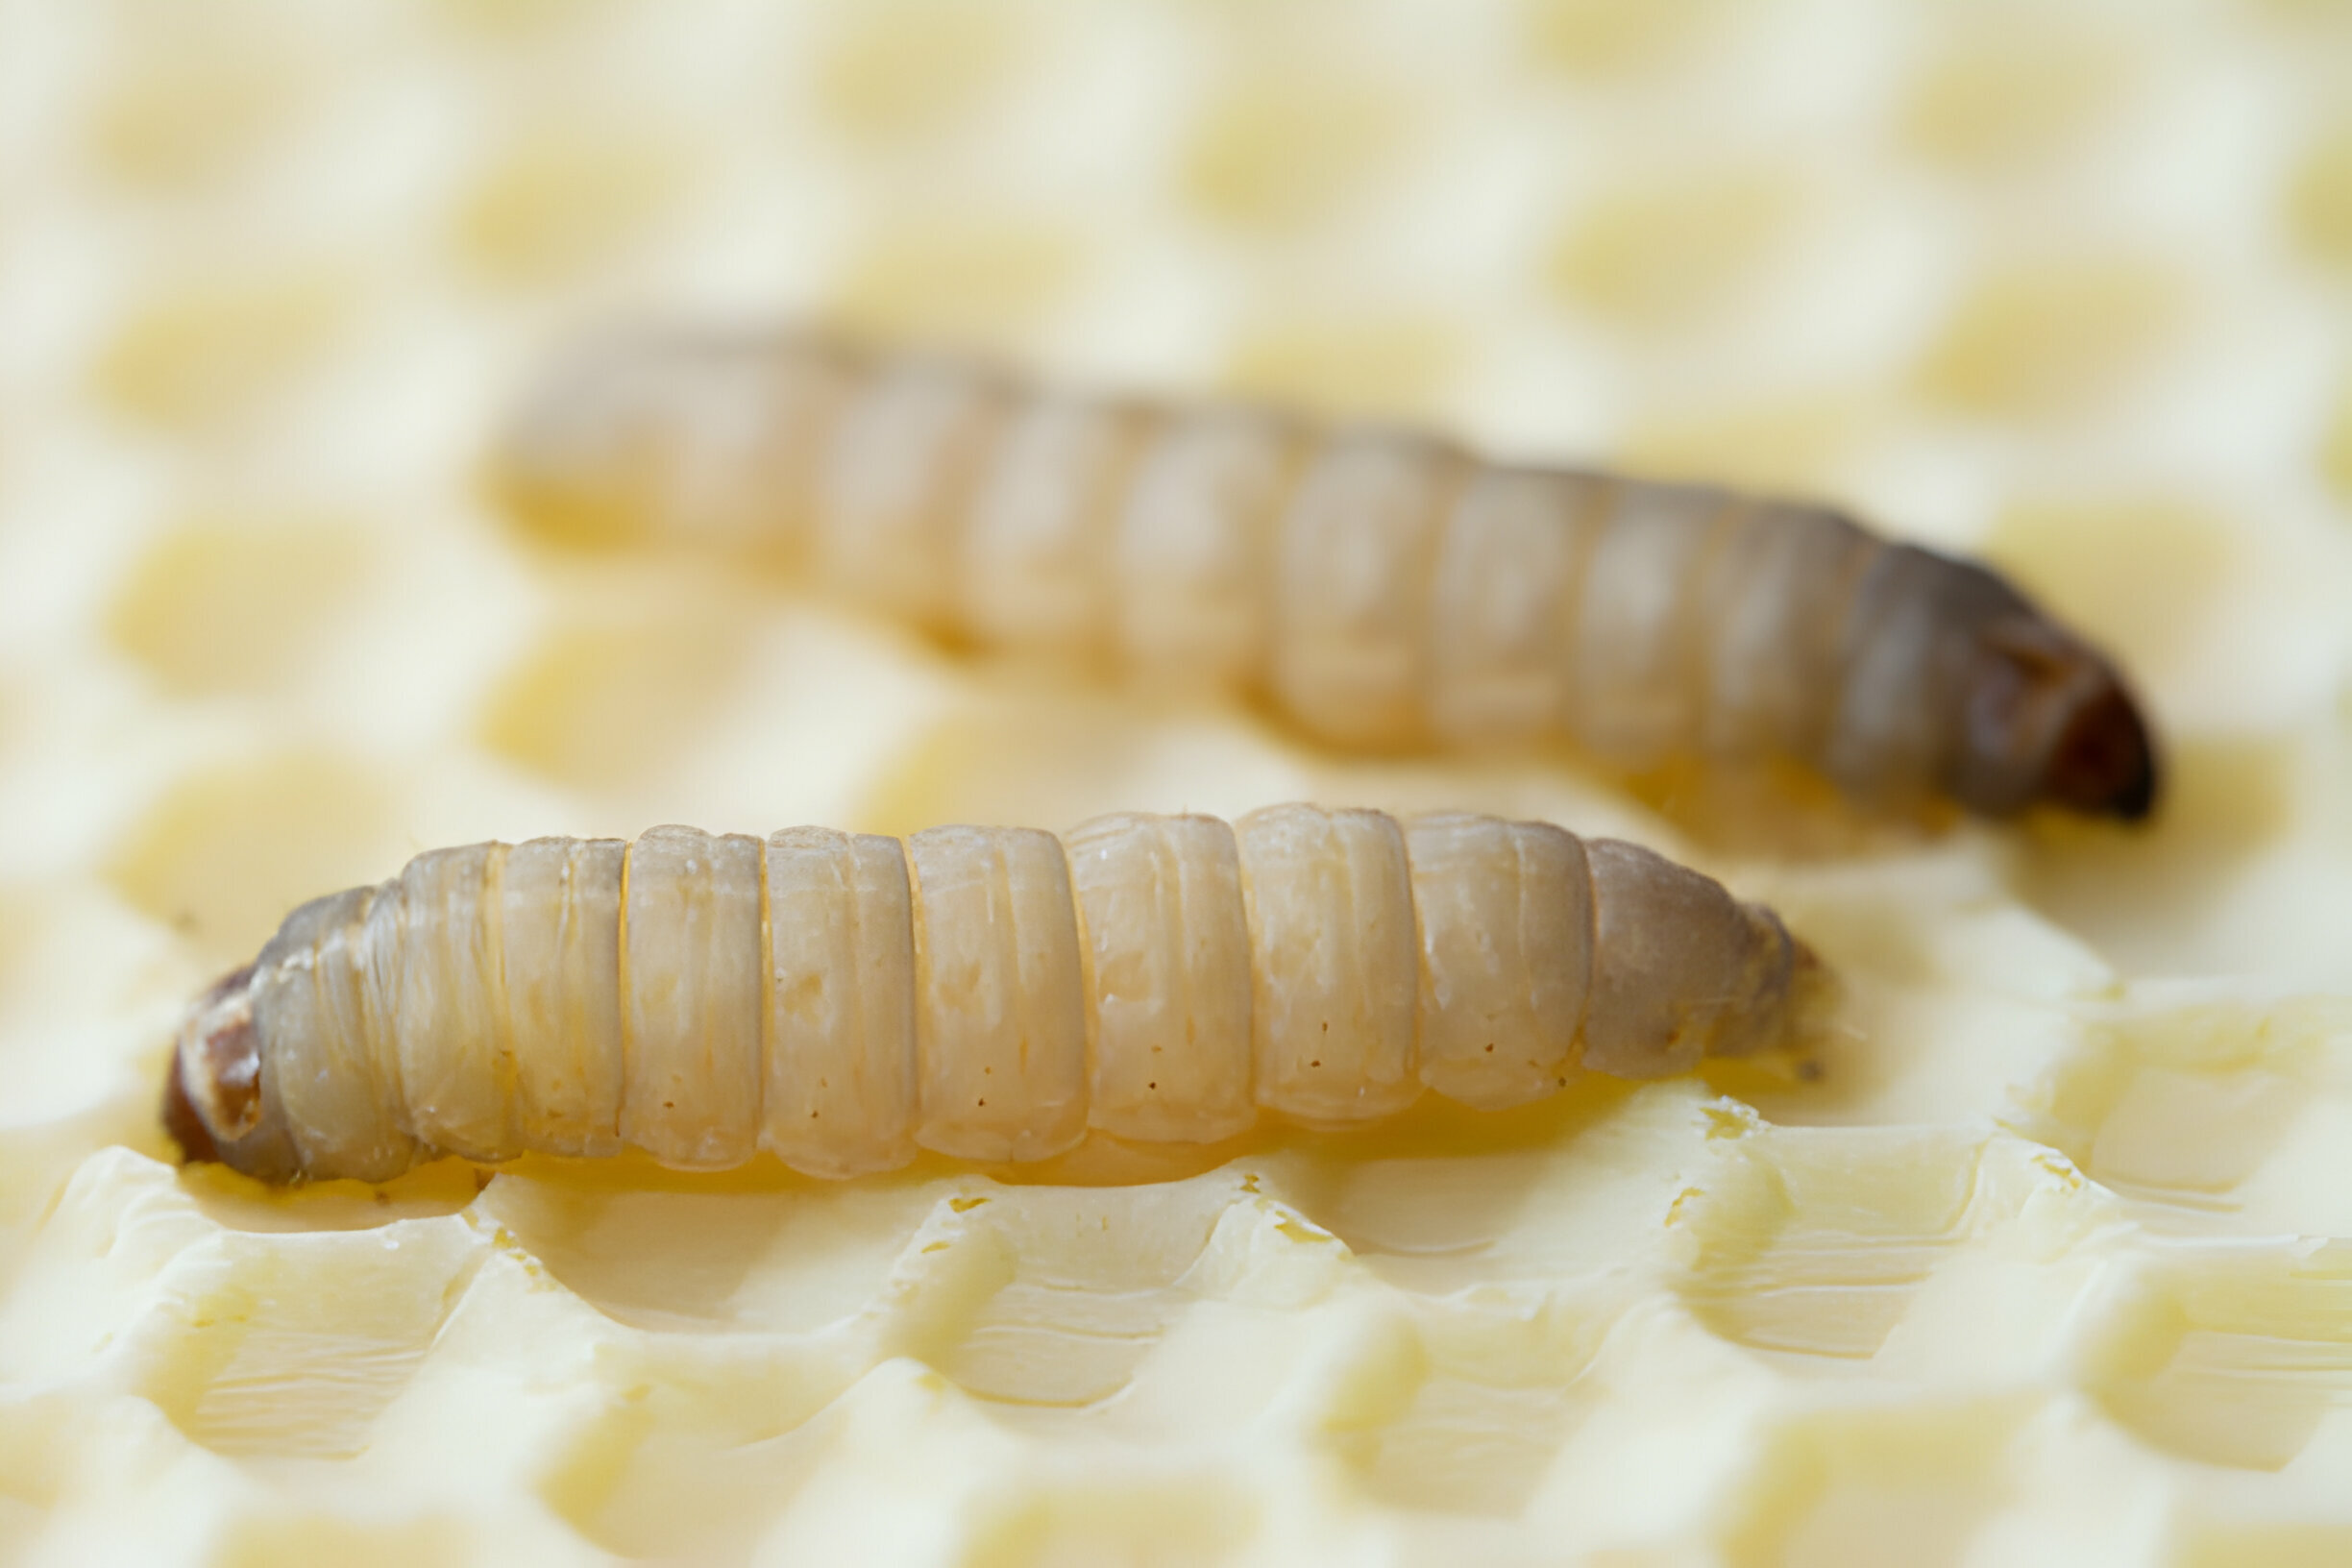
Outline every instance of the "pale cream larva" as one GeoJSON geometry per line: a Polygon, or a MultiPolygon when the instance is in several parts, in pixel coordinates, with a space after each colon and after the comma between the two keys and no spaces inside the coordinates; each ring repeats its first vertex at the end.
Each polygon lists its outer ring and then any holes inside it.
{"type": "Polygon", "coordinates": [[[266,1180],[386,1179],[444,1152],[492,1164],[527,1153],[594,1158],[633,1146],[674,1169],[726,1169],[767,1153],[807,1174],[839,1179],[901,1167],[923,1149],[977,1162],[1038,1161],[1069,1150],[1092,1129],[1127,1139],[1203,1143],[1237,1136],[1268,1111],[1319,1129],[1358,1126],[1400,1113],[1428,1090],[1477,1109],[1505,1109],[1553,1093],[1582,1070],[1648,1078],[1793,1041],[1810,1015],[1819,970],[1773,914],[1647,850],[1542,824],[1453,814],[1401,821],[1378,813],[1287,804],[1239,819],[1115,815],[1060,838],[1035,829],[949,826],[894,839],[796,827],[762,839],[663,826],[632,842],[548,839],[428,852],[388,882],[314,900],[291,915],[258,957],[190,1006],[168,1080],[164,1119],[186,1151],[266,1180]]]}
{"type": "Polygon", "coordinates": [[[1166,410],[1025,388],[983,367],[927,356],[873,355],[810,339],[644,331],[602,337],[565,363],[523,411],[498,456],[499,486],[518,518],[551,535],[622,542],[698,538],[783,559],[831,593],[972,644],[1119,667],[1150,680],[1257,691],[1324,742],[1382,750],[1568,741],[1604,765],[1637,773],[1694,760],[1723,770],[1785,759],[1815,771],[1863,807],[1908,813],[1939,800],[1997,818],[2038,804],[2137,820],[2153,807],[2157,763],[2146,723],[2112,664],[1985,567],[1876,538],[1832,511],[1701,488],[1482,463],[1428,437],[1384,429],[1319,429],[1235,404],[1166,410]]]}

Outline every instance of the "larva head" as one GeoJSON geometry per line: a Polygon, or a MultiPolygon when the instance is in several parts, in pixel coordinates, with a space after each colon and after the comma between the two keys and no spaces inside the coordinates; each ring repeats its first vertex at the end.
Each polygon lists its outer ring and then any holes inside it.
{"type": "Polygon", "coordinates": [[[250,965],[226,976],[191,1003],[182,1024],[166,1082],[162,1110],[163,1125],[190,1161],[216,1161],[265,1178],[283,1179],[291,1163],[282,1130],[270,1125],[263,1099],[259,1037],[255,1025],[251,995],[254,968],[250,965]]]}
{"type": "Polygon", "coordinates": [[[2137,822],[2151,812],[2158,793],[2158,764],[2150,730],[2119,674],[2108,661],[2040,616],[2026,612],[1994,621],[1977,629],[1964,695],[1962,744],[1951,790],[1962,805],[1988,815],[2008,816],[2039,803],[2137,822]]]}

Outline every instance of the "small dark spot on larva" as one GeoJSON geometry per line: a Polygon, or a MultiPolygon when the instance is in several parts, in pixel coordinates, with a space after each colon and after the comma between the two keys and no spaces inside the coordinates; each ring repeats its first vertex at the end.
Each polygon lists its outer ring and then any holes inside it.
{"type": "Polygon", "coordinates": [[[986,1103],[985,1098],[979,1098],[976,1103],[980,1107],[985,1107],[986,1103]]]}
{"type": "Polygon", "coordinates": [[[1311,1060],[1310,1066],[1319,1068],[1321,1064],[1319,1059],[1311,1060]]]}
{"type": "Polygon", "coordinates": [[[992,1074],[992,1066],[984,1066],[983,1069],[984,1075],[989,1075],[992,1074]]]}
{"type": "Polygon", "coordinates": [[[1322,1032],[1328,1033],[1329,1027],[1328,1019],[1324,1019],[1321,1023],[1320,1027],[1322,1032]]]}
{"type": "Polygon", "coordinates": [[[1488,1042],[1483,1048],[1485,1053],[1491,1054],[1495,1051],[1495,1046],[1492,1042],[1488,1042]]]}
{"type": "Polygon", "coordinates": [[[663,1103],[664,1109],[674,1109],[674,1102],[666,1100],[663,1103]]]}
{"type": "Polygon", "coordinates": [[[1556,1088],[1564,1089],[1566,1086],[1566,1080],[1564,1076],[1556,1079],[1556,1088]]]}
{"type": "Polygon", "coordinates": [[[1147,1082],[1147,1089],[1156,1090],[1157,1087],[1156,1081],[1147,1082]]]}
{"type": "Polygon", "coordinates": [[[1825,1068],[1820,1061],[1813,1059],[1800,1061],[1796,1067],[1796,1073],[1800,1080],[1808,1083],[1817,1083],[1823,1081],[1826,1074],[1825,1068]]]}

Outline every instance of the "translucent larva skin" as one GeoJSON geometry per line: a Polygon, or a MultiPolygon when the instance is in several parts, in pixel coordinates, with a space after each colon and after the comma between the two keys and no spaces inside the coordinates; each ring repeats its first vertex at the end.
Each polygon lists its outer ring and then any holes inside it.
{"type": "Polygon", "coordinates": [[[1025,388],[982,367],[817,342],[649,331],[588,344],[528,403],[500,452],[496,478],[515,515],[547,534],[611,543],[697,538],[791,562],[826,591],[968,644],[1120,668],[1156,685],[1211,685],[1262,695],[1325,743],[1375,750],[1568,743],[1609,767],[1638,772],[1691,759],[1731,770],[1783,758],[1818,772],[1863,808],[1908,814],[1940,800],[1997,818],[2039,804],[2138,820],[2156,798],[2156,754],[2141,712],[2111,664],[1985,567],[1878,539],[1832,511],[1696,487],[1485,464],[1426,436],[1368,427],[1320,429],[1241,405],[1155,409],[1025,388]]]}
{"type": "Polygon", "coordinates": [[[835,1180],[904,1166],[920,1149],[981,1162],[1046,1160],[1096,1131],[1133,1139],[1209,1144],[1242,1133],[1265,1111],[1315,1127],[1362,1126],[1407,1109],[1427,1090],[1478,1109],[1500,1110],[1552,1094],[1584,1070],[1645,1078],[1787,1041],[1804,1023],[1816,968],[1771,913],[1645,849],[1540,824],[1449,813],[1401,822],[1378,813],[1286,804],[1239,819],[1115,815],[1058,838],[1033,829],[950,826],[898,840],[801,827],[755,839],[662,826],[633,842],[548,839],[429,851],[387,883],[317,899],[293,913],[255,962],[196,1000],[184,1022],[166,1094],[165,1122],[188,1152],[268,1181],[387,1178],[445,1152],[490,1164],[529,1152],[582,1158],[637,1148],[673,1169],[726,1169],[767,1151],[800,1172],[835,1180]]]}

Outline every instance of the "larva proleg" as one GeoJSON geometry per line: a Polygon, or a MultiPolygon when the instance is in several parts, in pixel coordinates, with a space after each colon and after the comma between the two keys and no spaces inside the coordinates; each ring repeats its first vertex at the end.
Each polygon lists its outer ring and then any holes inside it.
{"type": "Polygon", "coordinates": [[[2119,671],[1986,567],[1879,539],[1833,511],[1695,486],[1487,464],[1423,434],[1346,426],[1323,429],[1237,406],[1148,408],[1064,392],[1039,392],[980,367],[818,341],[649,331],[602,337],[561,364],[499,448],[496,477],[511,512],[540,532],[602,543],[697,539],[795,561],[821,590],[976,646],[1117,667],[1155,685],[1209,685],[1260,696],[1326,744],[1375,750],[1564,743],[1613,769],[1639,773],[1691,761],[1732,773],[1777,758],[1813,771],[1864,809],[1904,814],[1940,800],[1996,818],[2042,804],[2131,820],[2146,816],[2157,795],[2157,761],[2148,726],[2119,671]]]}
{"type": "Polygon", "coordinates": [[[898,840],[799,827],[760,838],[661,826],[631,843],[549,839],[428,852],[388,882],[314,900],[292,913],[255,962],[196,999],[184,1020],[166,1090],[165,1122],[186,1152],[273,1182],[347,1177],[380,1182],[440,1153],[494,1164],[527,1152],[588,1158],[633,1147],[673,1169],[727,1169],[767,1151],[805,1174],[836,1179],[898,1168],[922,1149],[984,1163],[1045,1160],[1095,1131],[1141,1140],[1215,1143],[1271,1111],[1311,1127],[1362,1126],[1408,1109],[1427,1089],[1480,1110],[1518,1106],[1565,1087],[1580,1070],[1647,1078],[1790,1041],[1807,1023],[1809,960],[1771,913],[1645,849],[1541,824],[1450,813],[1400,821],[1377,812],[1284,804],[1238,820],[1122,815],[1091,821],[1063,839],[1034,829],[946,826],[898,840]]]}

